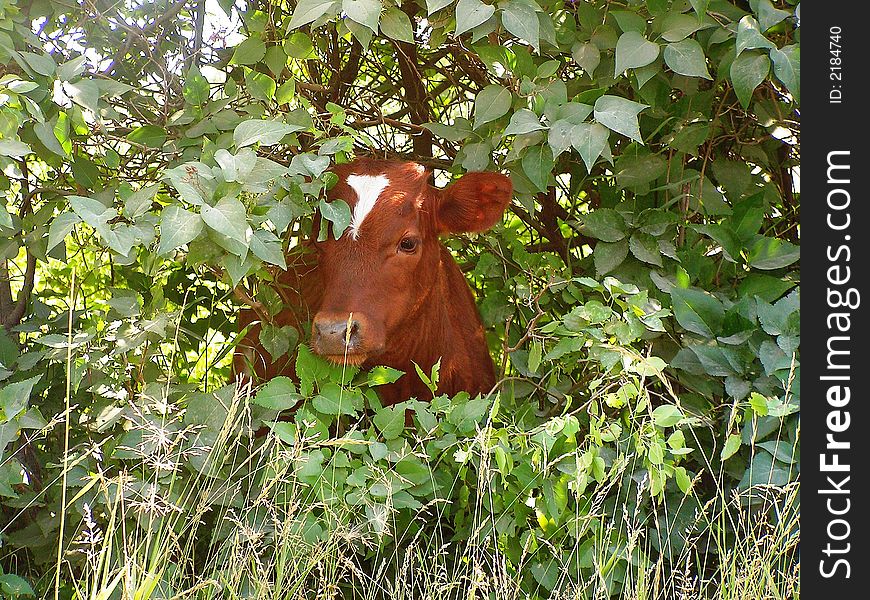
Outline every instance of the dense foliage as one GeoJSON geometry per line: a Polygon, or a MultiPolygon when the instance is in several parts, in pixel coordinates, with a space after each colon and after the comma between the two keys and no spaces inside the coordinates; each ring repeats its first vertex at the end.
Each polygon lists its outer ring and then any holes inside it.
{"type": "MultiPolygon", "coordinates": [[[[300,581],[332,581],[325,595],[396,596],[398,576],[428,551],[445,576],[465,582],[436,595],[639,597],[713,596],[725,580],[741,578],[729,549],[748,539],[767,562],[758,587],[795,597],[799,439],[799,135],[800,11],[791,0],[576,0],[426,0],[156,1],[0,2],[0,404],[0,596],[60,593],[64,597],[308,597],[300,581]],[[338,236],[349,224],[347,209],[323,202],[331,164],[363,155],[415,160],[433,169],[438,185],[470,170],[501,170],[512,177],[516,196],[503,223],[489,233],[448,240],[475,291],[500,377],[499,390],[485,397],[441,397],[382,409],[375,390],[398,372],[331,367],[306,350],[306,332],[270,324],[282,300],[268,284],[306,233],[318,206],[338,236]],[[238,312],[254,305],[266,320],[260,340],[273,356],[296,352],[300,380],[276,379],[256,391],[227,385],[238,312]],[[342,550],[325,575],[315,558],[342,550]],[[283,422],[275,415],[304,399],[303,407],[283,422]],[[514,591],[493,587],[494,573],[514,591]],[[383,574],[376,586],[360,572],[383,574]]],[[[410,375],[437,382],[437,369],[410,375]]]]}

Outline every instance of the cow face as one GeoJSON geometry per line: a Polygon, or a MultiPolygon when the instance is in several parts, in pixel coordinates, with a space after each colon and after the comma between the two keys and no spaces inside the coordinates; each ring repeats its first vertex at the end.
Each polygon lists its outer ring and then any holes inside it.
{"type": "Polygon", "coordinates": [[[362,159],[334,168],[340,180],[330,191],[329,200],[343,199],[352,209],[352,224],[337,241],[331,234],[325,241],[314,243],[318,253],[318,269],[323,286],[321,307],[312,321],[312,349],[335,363],[361,364],[384,354],[396,336],[411,335],[420,328],[412,325],[428,318],[426,307],[433,301],[450,303],[452,299],[436,297],[443,284],[443,260],[452,260],[437,238],[441,234],[486,231],[500,219],[512,196],[512,184],[506,176],[495,173],[468,173],[443,190],[428,185],[429,173],[417,163],[362,159]]]}

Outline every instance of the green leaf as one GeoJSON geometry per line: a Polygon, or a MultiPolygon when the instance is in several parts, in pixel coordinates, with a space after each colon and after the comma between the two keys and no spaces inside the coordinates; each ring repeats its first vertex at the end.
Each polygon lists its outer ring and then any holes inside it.
{"type": "Polygon", "coordinates": [[[695,77],[699,77],[712,80],[707,68],[706,59],[703,50],[698,42],[693,39],[686,39],[679,42],[668,44],[664,51],[664,58],[665,62],[674,72],[684,76],[695,77]]]}
{"type": "Polygon", "coordinates": [[[758,443],[757,445],[767,451],[777,460],[786,464],[794,464],[797,460],[797,456],[793,445],[783,440],[772,440],[770,441],[758,443]]]}
{"type": "Polygon", "coordinates": [[[127,218],[134,220],[148,212],[151,209],[153,201],[161,186],[160,182],[154,184],[146,185],[130,195],[124,202],[124,213],[127,218]]]}
{"type": "Polygon", "coordinates": [[[756,392],[752,392],[750,399],[750,406],[757,415],[762,416],[768,416],[768,399],[762,395],[756,392]]]}
{"type": "Polygon", "coordinates": [[[251,401],[253,404],[276,411],[288,410],[294,408],[303,398],[296,390],[294,383],[290,378],[283,376],[279,376],[272,379],[264,386],[260,389],[251,401]]]}
{"type": "Polygon", "coordinates": [[[318,151],[319,154],[323,156],[330,156],[340,152],[351,152],[353,148],[353,139],[349,136],[340,136],[340,137],[329,139],[325,141],[318,151]]]}
{"type": "Polygon", "coordinates": [[[774,302],[795,285],[793,282],[769,275],[761,273],[750,273],[741,283],[738,289],[738,293],[741,297],[746,296],[750,297],[757,296],[768,302],[774,302]]]}
{"type": "Polygon", "coordinates": [[[537,51],[539,51],[539,36],[540,26],[535,9],[530,5],[521,0],[509,0],[503,7],[501,18],[505,29],[518,38],[527,42],[537,51]]]}
{"type": "Polygon", "coordinates": [[[248,227],[246,210],[242,202],[235,198],[225,197],[216,203],[214,207],[204,203],[201,208],[202,221],[215,231],[248,248],[249,242],[247,237],[248,227]]]}
{"type": "Polygon", "coordinates": [[[623,154],[615,164],[615,173],[617,182],[621,187],[630,188],[643,186],[657,179],[667,172],[667,162],[662,156],[655,154],[649,154],[640,156],[628,154],[623,154]]]}
{"type": "Polygon", "coordinates": [[[263,146],[270,146],[279,142],[287,135],[294,132],[306,129],[302,124],[288,124],[270,120],[252,119],[241,122],[235,129],[233,133],[233,140],[236,147],[241,148],[257,143],[263,146]]]}
{"type": "Polygon", "coordinates": [[[731,214],[731,209],[722,193],[715,187],[707,176],[702,179],[696,179],[690,183],[690,209],[698,211],[705,215],[711,216],[731,214]]]}
{"type": "Polygon", "coordinates": [[[203,221],[200,215],[188,211],[177,205],[170,205],[162,210],[160,225],[160,241],[158,247],[157,254],[162,255],[192,241],[203,231],[203,221]]]}
{"type": "Polygon", "coordinates": [[[755,243],[749,249],[748,261],[751,267],[763,270],[771,270],[785,267],[794,263],[800,258],[800,247],[793,244],[785,240],[763,236],[759,236],[755,243]]]}
{"type": "Polygon", "coordinates": [[[296,366],[296,372],[299,379],[299,385],[300,393],[304,396],[310,396],[313,394],[315,383],[321,384],[329,380],[338,381],[339,378],[333,378],[334,372],[334,366],[329,363],[324,359],[314,354],[306,344],[300,344],[297,349],[296,366]]]}
{"type": "Polygon", "coordinates": [[[333,13],[338,5],[338,0],[300,0],[293,12],[291,20],[288,26],[288,30],[292,30],[312,22],[327,14],[333,13]]]}
{"type": "Polygon", "coordinates": [[[600,276],[610,272],[622,264],[628,254],[629,249],[627,240],[624,239],[614,243],[599,241],[596,245],[593,252],[593,259],[597,274],[600,276]]]}
{"type": "Polygon", "coordinates": [[[637,115],[649,105],[637,103],[618,96],[604,95],[594,102],[594,119],[613,131],[624,135],[643,144],[640,134],[637,115]]]}
{"type": "Polygon", "coordinates": [[[608,14],[615,19],[621,31],[626,32],[630,32],[645,33],[647,26],[646,19],[635,11],[627,10],[610,10],[608,14]]]}
{"type": "Polygon", "coordinates": [[[687,330],[707,338],[713,338],[720,333],[725,314],[725,309],[721,302],[709,293],[696,289],[674,288],[671,293],[674,316],[680,325],[687,330]]]}
{"type": "Polygon", "coordinates": [[[800,102],[800,45],[791,45],[778,49],[771,49],[769,56],[773,63],[773,71],[776,76],[787,88],[797,102],[800,102]]]}
{"type": "Polygon", "coordinates": [[[129,227],[122,225],[110,226],[108,221],[115,218],[118,213],[113,207],[107,207],[95,199],[78,196],[68,196],[70,205],[73,209],[85,222],[96,230],[100,237],[106,245],[120,254],[126,256],[135,242],[135,236],[129,227]]]}
{"type": "Polygon", "coordinates": [[[405,421],[405,412],[403,408],[386,407],[376,413],[373,420],[375,425],[385,439],[389,440],[397,438],[404,429],[405,421]]]}
{"type": "Polygon", "coordinates": [[[214,158],[220,167],[222,176],[226,182],[243,182],[251,172],[256,164],[257,160],[256,154],[250,149],[244,149],[234,155],[222,148],[215,152],[214,158]]]}
{"type": "Polygon", "coordinates": [[[274,98],[277,87],[275,80],[267,74],[254,71],[250,71],[245,74],[245,84],[248,91],[254,98],[265,101],[269,101],[274,98]]]}
{"type": "Polygon", "coordinates": [[[597,67],[600,63],[600,50],[596,45],[590,42],[575,43],[572,49],[572,59],[591,77],[597,67]]]}
{"type": "Polygon", "coordinates": [[[654,423],[656,426],[665,428],[674,426],[682,420],[685,417],[679,407],[675,405],[666,404],[658,407],[652,413],[654,423]]]}
{"type": "Polygon", "coordinates": [[[352,35],[361,45],[364,49],[368,49],[374,36],[374,31],[365,25],[363,25],[349,18],[345,18],[343,21],[343,25],[350,31],[352,35]]]}
{"type": "Polygon", "coordinates": [[[693,481],[685,467],[680,466],[675,468],[674,473],[674,477],[677,484],[681,491],[686,495],[690,493],[692,487],[693,481]]]}
{"type": "Polygon", "coordinates": [[[304,32],[297,31],[293,33],[283,42],[282,46],[285,53],[288,57],[302,60],[303,59],[314,58],[314,48],[310,37],[304,32]]]}
{"type": "Polygon", "coordinates": [[[291,78],[283,82],[278,88],[275,93],[275,101],[279,104],[287,104],[294,99],[295,92],[295,80],[291,78]]]}
{"type": "Polygon", "coordinates": [[[92,227],[96,228],[106,224],[107,221],[117,216],[117,212],[113,207],[108,207],[95,199],[73,195],[68,197],[70,205],[74,212],[84,221],[92,227]]]}
{"type": "Polygon", "coordinates": [[[63,89],[73,102],[95,113],[98,113],[98,102],[100,94],[100,88],[94,81],[88,80],[81,80],[75,83],[64,83],[63,89]]]}
{"type": "Polygon", "coordinates": [[[0,228],[12,229],[16,228],[15,224],[8,210],[4,204],[0,204],[0,228]]]}
{"type": "Polygon", "coordinates": [[[509,125],[504,131],[504,135],[517,135],[524,134],[539,130],[545,129],[545,127],[535,113],[530,110],[523,108],[513,113],[509,125]]]}
{"type": "MultiPolygon", "coordinates": [[[[33,386],[42,378],[42,374],[22,381],[6,384],[0,388],[0,422],[10,421],[25,411],[29,403],[33,386]]],[[[0,453],[4,449],[0,447],[0,453]]]]}
{"type": "Polygon", "coordinates": [[[789,11],[779,9],[774,7],[771,0],[749,0],[754,13],[758,16],[760,31],[766,31],[792,15],[789,11]]]}
{"type": "Polygon", "coordinates": [[[647,456],[651,464],[657,465],[661,465],[664,460],[664,452],[665,450],[662,444],[658,441],[654,441],[650,446],[647,456]]]}
{"type": "Polygon", "coordinates": [[[232,64],[245,65],[252,65],[258,63],[265,57],[266,49],[264,42],[258,37],[249,37],[236,46],[230,61],[232,64]]]}
{"type": "Polygon", "coordinates": [[[80,76],[85,71],[85,63],[88,57],[81,55],[62,64],[57,67],[57,79],[63,82],[67,82],[80,76]]]}
{"type": "Polygon", "coordinates": [[[690,0],[690,4],[695,12],[699,17],[703,16],[707,13],[707,9],[710,2],[710,0],[690,0]]]}
{"type": "Polygon", "coordinates": [[[735,454],[739,449],[741,445],[741,436],[738,434],[730,434],[728,437],[720,454],[720,460],[725,461],[735,454]]]}
{"type": "Polygon", "coordinates": [[[378,31],[378,24],[382,8],[380,0],[342,0],[342,9],[349,19],[365,27],[375,33],[378,31]]]}
{"type": "Polygon", "coordinates": [[[702,23],[697,17],[689,14],[670,13],[663,19],[662,30],[662,38],[669,42],[677,42],[682,40],[702,28],[702,23]]]}
{"type": "Polygon", "coordinates": [[[78,156],[73,160],[72,167],[73,176],[77,184],[91,190],[95,190],[98,186],[101,180],[100,173],[95,163],[91,160],[82,156],[78,156]]]}
{"type": "MultiPolygon", "coordinates": [[[[72,141],[70,138],[70,120],[65,112],[58,113],[56,122],[54,124],[54,134],[63,149],[64,152],[68,157],[72,149],[72,141]]],[[[106,164],[111,167],[109,158],[113,155],[119,157],[115,151],[107,148],[106,153],[107,160],[106,164]]]]}
{"type": "Polygon", "coordinates": [[[549,146],[542,146],[538,145],[531,148],[526,151],[521,162],[524,173],[539,191],[546,191],[548,184],[550,175],[555,165],[555,162],[552,151],[549,146]]]}
{"type": "Polygon", "coordinates": [[[668,145],[673,148],[682,152],[695,156],[699,156],[698,150],[702,143],[709,137],[710,131],[710,125],[707,123],[694,123],[681,128],[674,134],[673,138],[668,145]]]}
{"type": "Polygon", "coordinates": [[[528,357],[528,370],[532,373],[536,373],[541,362],[543,346],[541,343],[536,341],[531,344],[531,346],[528,357]]]}
{"type": "Polygon", "coordinates": [[[553,120],[565,120],[575,125],[583,123],[593,112],[593,108],[591,105],[578,102],[568,102],[559,106],[553,115],[547,114],[553,120]]]}
{"type": "Polygon", "coordinates": [[[132,142],[140,144],[150,148],[160,149],[166,141],[167,136],[167,132],[162,128],[155,125],[145,125],[137,128],[132,131],[127,135],[127,139],[132,142]]]}
{"type": "Polygon", "coordinates": [[[451,5],[455,0],[426,0],[427,12],[428,15],[432,15],[433,13],[446,7],[451,5]]]}
{"type": "Polygon", "coordinates": [[[0,155],[16,159],[20,159],[33,152],[29,145],[17,140],[7,139],[0,139],[0,155]]]}
{"type": "Polygon", "coordinates": [[[270,46],[267,50],[264,62],[271,73],[277,77],[280,77],[284,70],[287,64],[287,55],[284,50],[283,45],[279,46],[270,46]]]}
{"type": "Polygon", "coordinates": [[[209,98],[210,86],[207,80],[196,66],[192,66],[188,71],[187,75],[183,84],[182,93],[186,101],[193,106],[201,106],[207,102],[209,98]]]}
{"type": "Polygon", "coordinates": [[[69,153],[62,145],[55,132],[55,124],[49,121],[39,123],[35,123],[33,127],[35,133],[42,144],[52,152],[60,156],[68,157],[69,153]]]}
{"type": "Polygon", "coordinates": [[[651,80],[661,73],[663,72],[661,61],[655,61],[654,63],[638,69],[633,70],[636,80],[636,84],[635,89],[640,90],[651,80]]]}
{"type": "Polygon", "coordinates": [[[733,209],[731,217],[728,219],[728,223],[739,240],[746,242],[754,240],[763,224],[765,211],[763,193],[761,193],[746,199],[736,204],[733,209]]]}
{"type": "Polygon", "coordinates": [[[390,7],[382,15],[380,21],[380,28],[382,33],[388,37],[395,40],[411,43],[415,43],[412,25],[408,15],[401,10],[395,7],[390,7]]]}
{"type": "Polygon", "coordinates": [[[37,54],[30,52],[20,52],[20,54],[24,59],[32,70],[41,75],[49,77],[55,74],[56,64],[50,54],[37,54]]]}
{"type": "Polygon", "coordinates": [[[616,242],[626,237],[627,233],[625,220],[621,214],[614,209],[606,208],[600,208],[582,217],[581,232],[594,238],[607,242],[616,242]]]}
{"type": "Polygon", "coordinates": [[[557,60],[548,60],[537,67],[535,78],[538,79],[549,79],[557,74],[561,66],[561,62],[557,60]]]}
{"type": "MultiPolygon", "coordinates": [[[[728,160],[724,158],[718,158],[712,162],[713,171],[718,184],[724,187],[729,197],[733,198],[735,201],[742,196],[748,189],[752,182],[751,168],[748,164],[742,161],[732,160],[728,160]]],[[[753,233],[757,233],[757,229],[753,233]]]]}
{"type": "Polygon", "coordinates": [[[35,597],[35,593],[30,585],[26,580],[19,576],[14,574],[5,574],[0,576],[0,592],[3,592],[4,596],[14,598],[19,598],[24,596],[35,597]]]}
{"type": "Polygon", "coordinates": [[[394,382],[404,375],[404,372],[387,366],[376,366],[366,372],[366,385],[375,386],[389,384],[394,382]]]}
{"type": "Polygon", "coordinates": [[[53,248],[62,242],[73,230],[76,224],[81,223],[81,218],[76,214],[72,212],[63,212],[53,219],[49,228],[49,232],[46,252],[50,252],[53,248]]]}
{"type": "Polygon", "coordinates": [[[262,323],[260,332],[258,338],[263,347],[269,354],[273,361],[277,361],[281,357],[287,354],[290,349],[290,344],[291,340],[288,330],[292,330],[297,335],[296,330],[291,327],[287,329],[268,323],[262,323]]]}
{"type": "Polygon", "coordinates": [[[280,239],[268,230],[259,229],[249,238],[249,248],[252,253],[264,262],[275,265],[286,270],[286,261],[280,239]]]}
{"type": "Polygon", "coordinates": [[[467,171],[483,171],[487,169],[491,159],[492,146],[486,141],[481,143],[473,143],[465,145],[462,150],[464,156],[461,163],[463,168],[467,171]]]}
{"type": "Polygon", "coordinates": [[[350,225],[352,218],[351,211],[348,204],[344,200],[337,199],[332,201],[320,200],[317,207],[324,218],[332,223],[332,230],[334,239],[339,240],[344,232],[350,225]]]}
{"type": "Polygon", "coordinates": [[[415,370],[420,379],[429,389],[433,395],[436,393],[440,375],[441,359],[439,358],[437,362],[433,365],[429,374],[427,375],[419,365],[415,361],[414,364],[415,370]]]}
{"type": "Polygon", "coordinates": [[[498,85],[493,84],[486,87],[478,93],[475,99],[474,106],[474,130],[485,124],[499,118],[508,112],[511,106],[512,100],[512,96],[510,91],[498,85]]]}
{"type": "Polygon", "coordinates": [[[621,35],[617,43],[615,53],[616,57],[614,73],[614,77],[617,77],[626,70],[645,66],[653,62],[659,56],[659,45],[648,40],[639,33],[635,31],[629,31],[621,35]]]}
{"type": "Polygon", "coordinates": [[[567,120],[562,119],[552,123],[548,135],[548,143],[553,152],[555,158],[563,152],[571,148],[572,144],[574,125],[567,120]]]}
{"type": "Polygon", "coordinates": [[[636,232],[631,235],[629,242],[629,248],[632,254],[641,261],[658,266],[662,266],[661,253],[656,239],[652,236],[648,234],[640,232],[636,232]]]}
{"type": "Polygon", "coordinates": [[[495,7],[490,5],[485,4],[479,0],[459,0],[456,7],[456,24],[455,35],[458,36],[480,25],[488,20],[495,12],[495,7]]]}
{"type": "Polygon", "coordinates": [[[588,172],[590,172],[598,158],[608,146],[608,142],[610,131],[604,126],[599,123],[580,123],[573,128],[572,135],[572,145],[578,152],[583,160],[588,172]]]}
{"type": "Polygon", "coordinates": [[[736,262],[740,254],[741,245],[731,229],[719,224],[714,223],[707,225],[691,225],[692,229],[708,236],[720,245],[726,259],[732,262],[736,262]]]}
{"type": "Polygon", "coordinates": [[[476,425],[482,421],[486,416],[490,407],[491,401],[485,397],[476,397],[469,399],[463,403],[454,405],[453,409],[448,414],[448,422],[456,426],[459,431],[463,433],[470,433],[476,429],[476,425]]]}
{"type": "Polygon", "coordinates": [[[225,270],[231,281],[233,287],[237,286],[243,277],[247,276],[254,264],[253,260],[247,250],[247,247],[239,242],[223,236],[219,236],[217,243],[222,247],[230,252],[221,256],[219,263],[225,270]]]}
{"type": "Polygon", "coordinates": [[[328,383],[323,385],[318,395],[313,399],[312,404],[317,411],[327,415],[351,415],[356,414],[356,409],[354,405],[359,403],[359,394],[345,389],[334,383],[328,383]]]}
{"type": "Polygon", "coordinates": [[[459,118],[455,120],[453,125],[447,125],[439,123],[424,123],[423,126],[437,136],[445,139],[449,141],[458,142],[468,137],[472,132],[470,122],[466,119],[459,118]]]}
{"type": "Polygon", "coordinates": [[[319,156],[307,153],[296,155],[291,162],[291,170],[297,161],[302,168],[304,173],[309,174],[314,177],[320,177],[329,165],[330,161],[329,156],[319,156]]]}
{"type": "Polygon", "coordinates": [[[764,36],[759,29],[758,23],[751,15],[745,15],[738,24],[736,44],[736,55],[738,59],[744,50],[755,49],[772,49],[776,47],[773,43],[764,36]]]}
{"type": "Polygon", "coordinates": [[[739,100],[744,108],[748,108],[755,88],[763,82],[768,75],[770,68],[770,60],[768,55],[755,51],[748,51],[737,57],[732,63],[730,69],[730,74],[733,86],[739,100]]]}

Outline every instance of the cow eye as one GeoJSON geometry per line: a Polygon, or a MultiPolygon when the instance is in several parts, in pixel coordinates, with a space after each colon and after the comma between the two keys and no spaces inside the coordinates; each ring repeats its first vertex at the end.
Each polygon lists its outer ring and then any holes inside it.
{"type": "Polygon", "coordinates": [[[419,242],[417,238],[407,237],[403,238],[399,244],[399,250],[405,253],[410,254],[414,253],[417,249],[419,242]]]}

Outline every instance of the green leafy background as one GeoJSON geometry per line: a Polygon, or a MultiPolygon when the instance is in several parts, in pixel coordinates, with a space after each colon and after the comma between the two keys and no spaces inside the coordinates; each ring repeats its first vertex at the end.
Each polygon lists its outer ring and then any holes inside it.
{"type": "MultiPolygon", "coordinates": [[[[231,568],[227,516],[260,499],[243,513],[245,525],[264,532],[257,553],[275,553],[281,538],[270,523],[293,523],[305,549],[327,547],[343,527],[358,532],[346,552],[366,568],[395,569],[421,539],[453,550],[444,565],[489,578],[495,570],[524,597],[607,597],[642,588],[651,567],[665,583],[656,597],[676,597],[678,572],[695,576],[693,597],[714,597],[730,561],[722,550],[746,536],[724,516],[731,507],[786,539],[784,552],[772,558],[763,584],[794,598],[797,495],[769,496],[799,486],[799,163],[800,9],[791,1],[291,0],[289,3],[217,1],[222,30],[204,3],[0,3],[0,593],[15,597],[46,593],[58,582],[67,597],[115,597],[118,554],[96,554],[98,531],[109,548],[122,522],[127,541],[161,530],[177,548],[191,548],[185,567],[148,568],[137,598],[173,596],[231,568]],[[502,223],[488,233],[445,241],[468,277],[476,296],[500,379],[497,392],[485,397],[414,399],[392,408],[381,408],[376,386],[400,374],[383,367],[369,372],[333,368],[306,351],[306,331],[273,320],[284,306],[271,283],[309,232],[318,206],[338,236],[349,225],[348,205],[322,201],[334,181],[328,166],[363,155],[415,160],[433,169],[439,186],[469,170],[495,170],[510,174],[516,195],[502,223]],[[275,379],[257,391],[227,385],[239,309],[255,306],[262,323],[261,343],[274,356],[295,355],[300,380],[275,379]],[[275,421],[278,411],[300,406],[289,420],[275,421]]],[[[241,576],[214,589],[280,587],[280,575],[241,576]]],[[[340,571],[334,578],[342,594],[354,589],[353,571],[340,571]]],[[[438,370],[408,374],[435,388],[438,370]]]]}

